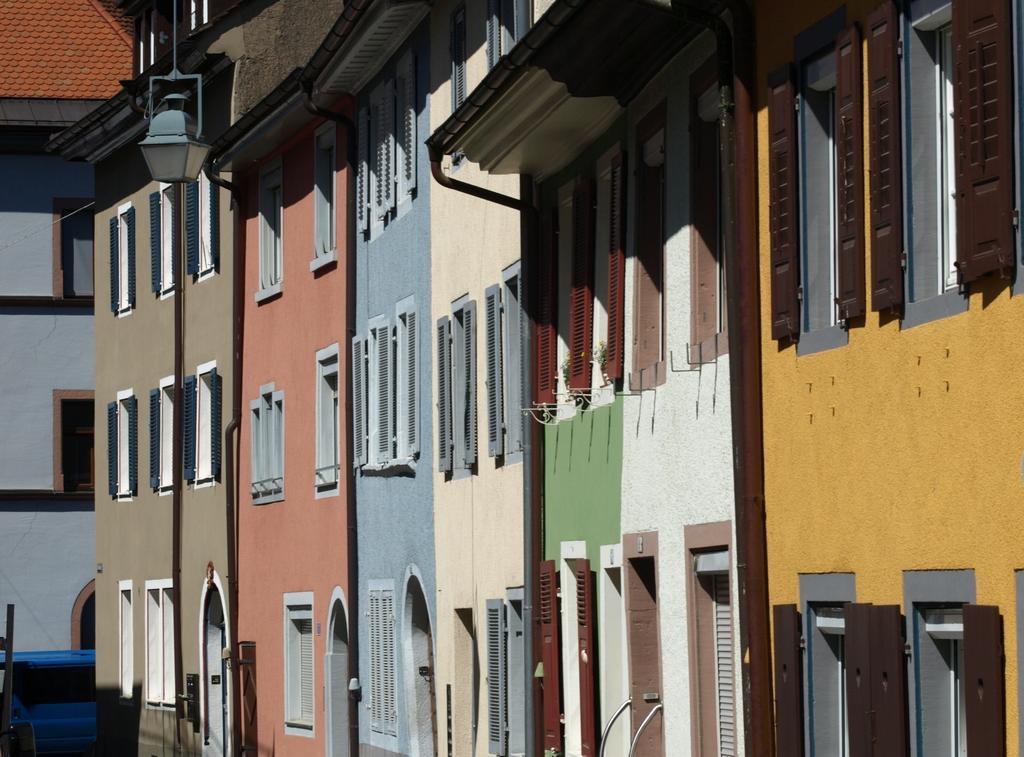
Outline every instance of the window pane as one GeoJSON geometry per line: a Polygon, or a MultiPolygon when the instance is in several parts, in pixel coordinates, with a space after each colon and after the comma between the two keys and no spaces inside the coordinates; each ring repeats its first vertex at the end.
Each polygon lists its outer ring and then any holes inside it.
{"type": "Polygon", "coordinates": [[[93,291],[93,214],[91,208],[68,215],[66,211],[61,222],[61,254],[63,274],[63,293],[65,297],[91,296],[93,291]]]}
{"type": "Polygon", "coordinates": [[[61,454],[64,491],[91,491],[94,487],[94,425],[92,400],[63,400],[61,404],[62,446],[61,454]]]}

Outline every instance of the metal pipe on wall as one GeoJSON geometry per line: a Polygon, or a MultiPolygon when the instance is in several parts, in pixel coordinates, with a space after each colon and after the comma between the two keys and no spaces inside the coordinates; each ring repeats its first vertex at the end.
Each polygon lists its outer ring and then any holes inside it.
{"type": "MultiPolygon", "coordinates": [[[[182,211],[183,185],[179,183],[174,185],[173,221],[179,233],[174,236],[174,253],[177,265],[174,275],[174,411],[172,415],[172,434],[174,441],[172,452],[172,582],[175,601],[181,608],[182,584],[181,580],[182,548],[183,424],[184,329],[184,294],[185,256],[182,248],[185,237],[184,218],[182,211]]],[[[176,718],[175,739],[177,744],[181,745],[181,722],[185,714],[182,706],[185,700],[183,687],[182,612],[174,612],[173,618],[175,689],[177,695],[175,703],[176,718]]]]}

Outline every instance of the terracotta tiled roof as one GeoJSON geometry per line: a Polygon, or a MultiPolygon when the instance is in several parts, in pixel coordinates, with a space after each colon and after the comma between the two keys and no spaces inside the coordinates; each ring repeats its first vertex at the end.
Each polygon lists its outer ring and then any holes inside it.
{"type": "Polygon", "coordinates": [[[3,0],[0,15],[0,98],[97,99],[109,98],[119,90],[119,81],[131,76],[132,40],[126,30],[126,21],[112,5],[101,0],[3,0]]]}

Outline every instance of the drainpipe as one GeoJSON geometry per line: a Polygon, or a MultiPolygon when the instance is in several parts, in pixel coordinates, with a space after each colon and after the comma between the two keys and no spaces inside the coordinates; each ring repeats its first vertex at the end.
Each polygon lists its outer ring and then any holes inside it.
{"type": "MultiPolygon", "coordinates": [[[[527,663],[524,667],[524,713],[526,757],[539,755],[536,722],[539,711],[536,704],[540,689],[534,673],[539,635],[534,632],[536,597],[536,565],[538,557],[540,518],[539,509],[539,433],[537,424],[528,422],[524,416],[523,485],[524,551],[523,646],[527,663]]],[[[443,156],[439,149],[428,144],[431,173],[435,181],[441,186],[521,212],[522,247],[520,265],[522,307],[528,318],[527,328],[522,330],[521,355],[530,356],[531,335],[535,325],[530,302],[532,267],[537,247],[538,222],[539,214],[533,200],[533,180],[524,174],[520,179],[520,199],[455,179],[444,173],[441,165],[443,156]]],[[[531,365],[528,360],[523,362],[523,397],[533,397],[531,365]]]]}
{"type": "MultiPolygon", "coordinates": [[[[174,441],[172,453],[172,582],[174,594],[179,604],[182,593],[181,573],[182,557],[183,417],[184,331],[184,287],[185,263],[183,251],[184,229],[182,208],[183,184],[174,184],[174,222],[180,232],[175,236],[175,253],[178,262],[174,284],[174,314],[173,318],[174,342],[174,411],[172,415],[172,434],[174,441]]],[[[176,716],[175,743],[181,745],[181,721],[184,717],[183,706],[185,699],[183,683],[182,618],[183,612],[174,612],[173,623],[175,675],[175,690],[178,694],[175,704],[176,716]]]]}
{"type": "Polygon", "coordinates": [[[740,629],[746,754],[770,757],[774,754],[773,722],[768,611],[761,388],[759,283],[754,168],[756,160],[750,87],[753,83],[753,55],[754,41],[752,11],[744,0],[725,0],[731,13],[733,29],[720,17],[692,5],[693,0],[641,0],[711,31],[716,37],[719,82],[721,162],[726,169],[722,176],[723,245],[726,252],[727,317],[730,333],[730,394],[732,429],[738,589],[740,601],[740,629]]]}

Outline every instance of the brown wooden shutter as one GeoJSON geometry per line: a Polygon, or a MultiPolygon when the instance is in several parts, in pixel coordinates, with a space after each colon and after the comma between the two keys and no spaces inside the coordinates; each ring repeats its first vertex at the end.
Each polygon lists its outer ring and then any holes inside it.
{"type": "Polygon", "coordinates": [[[906,683],[905,630],[900,608],[896,604],[871,607],[871,707],[873,718],[874,757],[907,757],[909,752],[906,683]]]}
{"type": "Polygon", "coordinates": [[[872,270],[871,274],[872,310],[877,311],[902,307],[904,300],[902,260],[903,249],[902,188],[902,145],[898,46],[899,38],[898,14],[893,0],[887,0],[868,16],[868,50],[871,217],[870,221],[872,270]]]}
{"type": "Polygon", "coordinates": [[[625,196],[625,155],[621,152],[614,156],[611,162],[609,217],[609,270],[607,356],[605,372],[609,379],[622,379],[624,360],[624,328],[625,222],[626,211],[625,196]]]}
{"type": "Polygon", "coordinates": [[[778,757],[802,757],[804,752],[803,729],[802,656],[801,643],[801,617],[796,605],[776,605],[773,609],[775,671],[776,741],[778,757]]]}
{"type": "Polygon", "coordinates": [[[540,625],[542,649],[543,679],[543,748],[560,752],[562,748],[561,725],[560,676],[560,659],[557,572],[554,561],[543,561],[540,565],[539,579],[540,583],[540,625]]]}
{"type": "Polygon", "coordinates": [[[857,25],[852,25],[838,35],[835,52],[837,72],[835,130],[837,136],[836,171],[838,210],[837,226],[838,238],[838,293],[837,302],[840,318],[849,319],[861,316],[865,311],[863,160],[862,58],[860,33],[857,25]]]}
{"type": "Polygon", "coordinates": [[[1006,753],[1004,658],[1002,621],[998,607],[968,604],[963,606],[964,652],[967,746],[968,754],[986,757],[1004,757],[1006,753]]]}
{"type": "Polygon", "coordinates": [[[800,329],[798,293],[799,279],[799,248],[797,198],[795,102],[791,67],[787,66],[769,75],[769,175],[771,278],[771,332],[774,339],[797,337],[800,329]]]}
{"type": "Polygon", "coordinates": [[[843,611],[845,626],[844,651],[845,657],[848,731],[849,757],[872,757],[871,708],[871,616],[872,608],[870,604],[850,603],[845,605],[843,611]]]}
{"type": "Polygon", "coordinates": [[[569,376],[569,388],[585,390],[590,388],[592,371],[591,362],[593,327],[594,218],[593,185],[592,179],[580,178],[574,189],[572,205],[573,225],[572,277],[570,295],[569,324],[569,347],[570,353],[569,376]]]}
{"type": "Polygon", "coordinates": [[[1008,0],[964,0],[953,3],[954,89],[957,140],[955,154],[956,164],[957,265],[961,283],[973,281],[986,273],[1012,266],[1014,243],[1012,222],[1013,200],[1013,123],[1011,112],[1013,106],[1010,4],[1008,0]]]}
{"type": "Polygon", "coordinates": [[[535,379],[536,395],[535,400],[536,404],[554,404],[557,376],[557,270],[558,248],[558,220],[557,209],[552,209],[549,220],[543,230],[544,242],[538,272],[537,289],[538,293],[537,302],[536,374],[535,379]]]}
{"type": "Polygon", "coordinates": [[[598,740],[596,717],[596,693],[597,649],[594,632],[594,598],[593,577],[588,559],[575,559],[574,564],[577,586],[577,608],[581,712],[582,754],[586,757],[593,757],[597,754],[598,740]]]}
{"type": "Polygon", "coordinates": [[[239,670],[242,710],[242,727],[241,732],[243,753],[257,754],[259,746],[258,729],[256,643],[251,641],[244,641],[239,643],[239,670]]]}
{"type": "Polygon", "coordinates": [[[695,96],[690,100],[694,111],[691,120],[692,163],[691,168],[693,218],[692,222],[691,285],[691,298],[693,313],[691,320],[691,360],[697,362],[700,358],[699,348],[702,343],[714,337],[718,330],[719,248],[720,235],[719,220],[720,207],[718,190],[720,174],[718,146],[718,122],[702,120],[696,110],[696,96],[701,93],[693,90],[695,96]]]}

